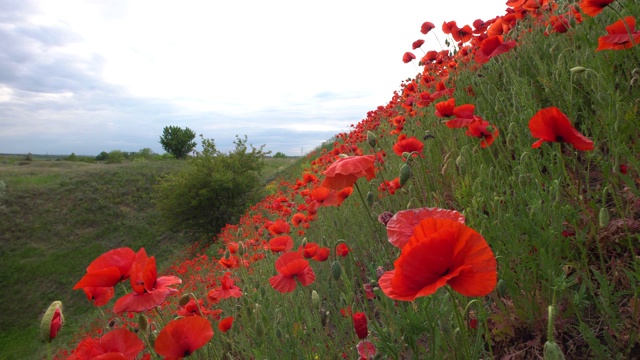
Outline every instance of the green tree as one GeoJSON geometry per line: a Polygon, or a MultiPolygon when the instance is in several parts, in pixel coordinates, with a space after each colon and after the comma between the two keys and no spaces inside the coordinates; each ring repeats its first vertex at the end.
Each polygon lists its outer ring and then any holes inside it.
{"type": "Polygon", "coordinates": [[[217,150],[212,139],[202,139],[203,150],[190,160],[185,170],[164,177],[157,187],[157,206],[163,217],[163,224],[173,231],[190,231],[197,234],[210,236],[218,233],[226,224],[236,222],[248,207],[259,201],[264,195],[264,189],[261,177],[261,173],[265,166],[263,146],[257,149],[250,145],[251,149],[247,148],[247,139],[236,137],[234,150],[226,154],[217,150]]]}
{"type": "Polygon", "coordinates": [[[273,156],[273,158],[285,158],[287,157],[286,154],[285,154],[281,152],[276,152],[273,156]]]}
{"type": "Polygon", "coordinates": [[[185,158],[196,146],[196,142],[194,141],[196,134],[191,129],[187,128],[183,129],[177,126],[167,126],[163,129],[163,133],[159,141],[165,151],[171,154],[178,159],[185,158]]]}

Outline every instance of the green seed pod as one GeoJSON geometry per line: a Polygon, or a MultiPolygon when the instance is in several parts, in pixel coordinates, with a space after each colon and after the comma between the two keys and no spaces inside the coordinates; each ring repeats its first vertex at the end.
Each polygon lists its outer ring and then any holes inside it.
{"type": "Polygon", "coordinates": [[[562,351],[558,345],[558,344],[551,340],[547,340],[544,345],[543,352],[544,360],[563,360],[566,358],[565,357],[562,351]]]}
{"type": "Polygon", "coordinates": [[[148,320],[145,315],[144,315],[141,313],[139,313],[138,318],[137,320],[139,329],[144,332],[148,329],[148,320]]]}
{"type": "Polygon", "coordinates": [[[331,273],[334,280],[339,280],[341,276],[342,269],[340,264],[338,261],[334,261],[331,266],[331,273]]]}
{"type": "Polygon", "coordinates": [[[367,141],[369,145],[371,148],[375,148],[377,144],[378,140],[377,136],[373,133],[373,132],[369,131],[367,133],[367,141]]]}
{"type": "Polygon", "coordinates": [[[400,170],[399,181],[401,186],[404,186],[411,177],[412,176],[412,172],[411,168],[408,164],[404,163],[400,170]]]}
{"type": "Polygon", "coordinates": [[[610,219],[610,215],[608,209],[603,207],[603,208],[600,209],[599,216],[599,226],[602,228],[606,227],[608,224],[610,219]]]}

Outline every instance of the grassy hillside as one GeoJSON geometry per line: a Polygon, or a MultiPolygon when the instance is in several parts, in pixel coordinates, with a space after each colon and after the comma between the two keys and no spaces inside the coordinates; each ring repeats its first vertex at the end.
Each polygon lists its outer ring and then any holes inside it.
{"type": "MultiPolygon", "coordinates": [[[[118,286],[118,296],[104,307],[105,315],[68,343],[55,339],[60,357],[80,347],[82,337],[133,336],[130,351],[155,357],[188,354],[199,359],[334,359],[379,358],[402,359],[485,358],[552,359],[550,352],[562,353],[568,358],[636,358],[640,350],[639,251],[640,229],[640,115],[640,56],[634,20],[614,25],[622,16],[640,16],[638,1],[589,2],[543,1],[514,0],[508,13],[466,28],[462,24],[444,23],[450,49],[414,55],[423,70],[415,79],[408,79],[388,103],[373,110],[348,133],[336,135],[336,143],[316,151],[295,165],[303,170],[275,186],[274,193],[250,209],[238,224],[226,226],[215,244],[191,259],[175,261],[164,274],[180,278],[182,282],[168,287],[176,290],[151,311],[112,313],[125,300],[172,292],[161,285],[131,287],[127,281],[118,286]],[[412,224],[401,211],[408,209],[433,214],[412,224]],[[177,328],[189,335],[179,344],[170,331],[177,328]],[[454,220],[435,219],[433,213],[452,215],[454,220]]],[[[143,274],[133,266],[133,277],[143,274]]],[[[137,243],[127,245],[137,252],[137,243]]]]}

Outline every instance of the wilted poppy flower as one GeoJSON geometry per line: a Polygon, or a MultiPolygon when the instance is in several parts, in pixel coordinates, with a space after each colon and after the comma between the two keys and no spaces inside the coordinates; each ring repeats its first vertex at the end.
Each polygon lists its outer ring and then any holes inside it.
{"type": "Polygon", "coordinates": [[[178,359],[189,356],[195,351],[208,343],[214,334],[210,322],[205,318],[196,316],[182,318],[169,322],[159,333],[155,341],[154,348],[157,353],[165,358],[178,359]]]}
{"type": "Polygon", "coordinates": [[[412,61],[414,59],[416,59],[416,57],[413,53],[409,52],[405,52],[405,54],[403,56],[403,61],[404,63],[408,63],[412,61]]]}
{"type": "Polygon", "coordinates": [[[324,173],[325,177],[320,186],[339,191],[347,187],[352,187],[359,177],[366,177],[367,180],[372,180],[375,176],[375,169],[374,167],[375,155],[366,155],[364,156],[352,156],[338,159],[331,165],[327,169],[324,173]]]}
{"type": "Polygon", "coordinates": [[[293,239],[289,236],[284,235],[286,236],[282,236],[276,237],[270,240],[269,243],[270,250],[275,253],[276,252],[281,252],[291,250],[293,247],[293,239]]]}
{"type": "Polygon", "coordinates": [[[285,253],[278,258],[275,263],[276,270],[280,273],[269,279],[270,285],[276,290],[282,293],[292,292],[296,287],[296,280],[298,280],[304,287],[314,282],[316,277],[313,270],[309,265],[308,261],[304,259],[301,253],[296,251],[297,252],[289,252],[285,253]]]}
{"type": "Polygon", "coordinates": [[[218,328],[221,332],[226,333],[232,326],[234,319],[234,318],[232,315],[221,320],[218,324],[218,328]]]}
{"type": "Polygon", "coordinates": [[[393,245],[401,249],[409,240],[413,233],[415,227],[423,220],[427,218],[435,218],[452,220],[465,224],[465,217],[457,211],[437,208],[418,208],[399,211],[387,222],[386,226],[388,241],[393,245]]]}
{"type": "Polygon", "coordinates": [[[474,117],[474,120],[468,125],[467,130],[465,134],[468,136],[474,137],[482,139],[481,144],[480,142],[482,148],[486,148],[492,144],[499,134],[498,128],[492,125],[488,122],[484,120],[479,117],[474,117]]]}
{"type": "Polygon", "coordinates": [[[630,48],[640,43],[640,30],[635,30],[636,22],[635,18],[631,16],[627,16],[623,20],[619,20],[613,24],[608,26],[604,29],[610,34],[603,36],[598,39],[598,47],[595,51],[608,50],[620,50],[630,48]],[[629,29],[629,32],[625,26],[625,22],[629,29]]]}
{"type": "Polygon", "coordinates": [[[131,312],[140,312],[152,309],[163,303],[167,297],[173,293],[177,292],[177,290],[168,286],[182,283],[181,279],[175,276],[167,276],[157,277],[157,273],[155,257],[151,256],[143,264],[134,263],[132,267],[130,281],[133,292],[127,294],[118,299],[114,305],[114,313],[131,312]]]}
{"type": "Polygon", "coordinates": [[[475,53],[475,61],[479,64],[483,64],[487,62],[492,58],[503,53],[507,52],[511,49],[516,46],[516,41],[509,41],[505,43],[502,35],[495,35],[485,38],[481,43],[479,49],[475,53]]]}
{"type": "Polygon", "coordinates": [[[532,148],[537,148],[541,146],[543,142],[565,142],[569,143],[579,150],[593,150],[594,146],[593,141],[585,137],[574,128],[567,116],[555,107],[550,107],[539,110],[530,120],[529,126],[532,136],[540,139],[532,144],[532,148]]]}
{"type": "Polygon", "coordinates": [[[368,335],[368,327],[366,314],[363,312],[357,312],[352,315],[352,318],[355,331],[359,339],[365,339],[368,335]]]}
{"type": "Polygon", "coordinates": [[[123,247],[108,251],[100,256],[90,263],[86,270],[87,272],[83,278],[74,286],[74,290],[86,287],[113,287],[122,280],[126,280],[129,276],[131,267],[136,257],[136,253],[131,249],[127,247],[123,247]]]}
{"type": "Polygon", "coordinates": [[[122,328],[108,332],[99,339],[88,338],[80,342],[76,348],[67,359],[68,360],[106,359],[121,359],[132,360],[136,359],[138,355],[144,348],[144,344],[135,333],[122,328]]]}
{"type": "Polygon", "coordinates": [[[439,288],[448,284],[454,290],[465,296],[485,296],[495,288],[497,277],[495,256],[483,237],[474,230],[459,222],[445,219],[428,218],[423,220],[415,227],[413,235],[402,249],[401,254],[394,264],[394,270],[385,272],[378,282],[381,289],[387,296],[393,299],[405,301],[411,301],[419,297],[431,295],[439,288]]]}
{"type": "Polygon", "coordinates": [[[586,14],[593,17],[599,14],[606,7],[610,4],[616,0],[581,0],[579,4],[582,11],[586,14]]]}
{"type": "Polygon", "coordinates": [[[433,29],[435,28],[435,25],[433,23],[429,22],[424,22],[421,26],[421,33],[426,35],[427,34],[433,29]]]}

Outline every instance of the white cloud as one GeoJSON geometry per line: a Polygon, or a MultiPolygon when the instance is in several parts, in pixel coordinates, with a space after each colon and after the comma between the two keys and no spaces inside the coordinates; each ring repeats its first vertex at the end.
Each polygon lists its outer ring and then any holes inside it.
{"type": "Polygon", "coordinates": [[[230,144],[236,134],[268,140],[274,151],[299,148],[299,140],[312,141],[311,148],[366,116],[366,112],[387,103],[402,81],[420,71],[415,65],[401,63],[403,52],[411,50],[411,43],[420,38],[427,40],[424,49],[439,49],[433,34],[423,36],[419,30],[423,21],[433,21],[438,28],[443,21],[456,20],[461,26],[478,18],[485,20],[504,14],[504,1],[450,0],[444,4],[421,0],[396,2],[364,0],[310,2],[295,0],[214,1],[126,0],[103,1],[70,0],[22,2],[10,8],[0,0],[0,10],[7,15],[0,18],[0,102],[0,152],[96,153],[112,150],[109,146],[140,146],[120,150],[135,151],[148,146],[161,153],[157,138],[165,125],[187,126],[208,137],[230,144]],[[51,142],[48,135],[39,135],[39,129],[51,131],[68,132],[73,142],[51,142]],[[8,134],[15,136],[24,125],[32,130],[29,137],[8,139],[8,134]],[[284,129],[297,134],[277,135],[284,129]],[[303,138],[301,132],[316,133],[303,138]]]}

